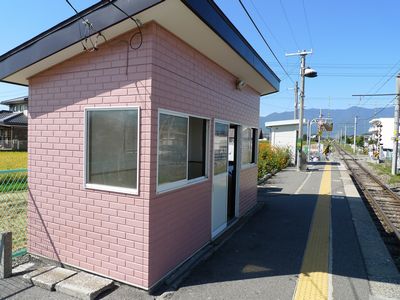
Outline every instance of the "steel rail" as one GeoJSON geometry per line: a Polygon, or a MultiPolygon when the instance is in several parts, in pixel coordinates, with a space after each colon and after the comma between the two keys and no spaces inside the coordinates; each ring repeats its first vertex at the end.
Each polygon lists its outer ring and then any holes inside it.
{"type": "MultiPolygon", "coordinates": [[[[337,145],[335,145],[336,148],[343,161],[344,161],[348,169],[353,175],[358,184],[361,188],[367,198],[373,206],[380,217],[385,222],[387,226],[396,236],[400,241],[400,231],[387,214],[383,209],[380,204],[371,193],[366,186],[366,183],[360,178],[360,174],[356,174],[354,166],[353,168],[347,160],[350,160],[366,175],[376,183],[382,188],[381,192],[385,192],[395,201],[400,204],[400,197],[368,170],[359,163],[357,161],[355,158],[337,145]],[[345,156],[346,155],[351,158],[346,160],[345,156]]],[[[386,203],[390,205],[390,203],[386,203]]]]}

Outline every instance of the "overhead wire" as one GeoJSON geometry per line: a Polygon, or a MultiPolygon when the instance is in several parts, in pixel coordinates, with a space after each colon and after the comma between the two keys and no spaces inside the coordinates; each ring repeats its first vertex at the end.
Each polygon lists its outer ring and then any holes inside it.
{"type": "Polygon", "coordinates": [[[97,44],[98,46],[99,38],[101,38],[106,42],[107,40],[103,34],[99,31],[96,37],[95,43],[90,36],[97,31],[96,30],[93,25],[88,19],[84,19],[83,17],[78,11],[72,4],[69,0],[65,0],[68,5],[72,8],[77,16],[81,19],[83,24],[84,24],[85,28],[84,34],[82,34],[81,28],[79,25],[79,30],[80,36],[85,42],[81,41],[81,44],[84,50],[84,51],[89,52],[97,51],[98,49],[97,44]],[[89,48],[88,46],[88,42],[89,40],[91,46],[89,48]]]}
{"type": "Polygon", "coordinates": [[[313,42],[310,29],[308,17],[306,10],[305,4],[305,0],[303,0],[302,3],[303,10],[305,19],[306,27],[307,31],[311,46],[312,50],[314,48],[313,46],[313,42]]]}
{"type": "Polygon", "coordinates": [[[369,117],[360,119],[358,120],[369,120],[375,117],[380,113],[391,105],[395,101],[396,97],[396,96],[388,102],[385,106],[379,109],[379,110],[369,117]]]}
{"type": "Polygon", "coordinates": [[[262,15],[257,8],[253,0],[250,0],[250,2],[254,8],[256,13],[257,14],[264,25],[265,27],[268,31],[271,36],[275,41],[276,43],[282,50],[286,52],[286,50],[282,45],[280,42],[273,33],[273,31],[272,31],[262,15]]]}
{"type": "Polygon", "coordinates": [[[280,66],[289,79],[294,83],[294,81],[282,64],[272,49],[257,25],[251,16],[241,0],[239,0],[239,2],[241,5],[246,14],[261,37],[267,47],[270,51],[273,56],[280,66]]]}
{"type": "MultiPolygon", "coordinates": [[[[391,74],[392,70],[396,68],[400,64],[400,60],[398,60],[389,70],[373,87],[368,90],[367,94],[371,93],[371,92],[383,79],[389,75],[389,76],[386,81],[383,82],[380,87],[375,90],[374,93],[378,93],[396,74],[400,71],[400,69],[391,74]]],[[[372,97],[368,97],[364,102],[362,105],[365,105],[371,98],[372,97]]],[[[359,104],[360,106],[361,104],[361,98],[359,104]]]]}
{"type": "Polygon", "coordinates": [[[294,34],[294,33],[293,29],[291,25],[285,9],[283,5],[282,0],[280,0],[280,5],[283,11],[284,16],[289,28],[291,35],[298,50],[300,50],[300,48],[296,38],[294,34]]]}
{"type": "Polygon", "coordinates": [[[142,46],[143,42],[143,34],[141,29],[141,25],[138,20],[129,15],[122,9],[114,3],[112,1],[114,0],[108,0],[111,5],[121,12],[135,23],[138,30],[138,32],[133,33],[131,37],[130,36],[129,44],[130,48],[134,50],[137,50],[142,46]],[[132,47],[132,43],[133,39],[138,35],[139,35],[140,39],[138,46],[134,47],[133,45],[132,47]]]}

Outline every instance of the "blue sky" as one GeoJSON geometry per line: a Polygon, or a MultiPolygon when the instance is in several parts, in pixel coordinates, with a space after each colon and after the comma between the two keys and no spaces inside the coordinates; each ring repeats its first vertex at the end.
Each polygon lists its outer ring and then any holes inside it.
{"type": "MultiPolygon", "coordinates": [[[[398,39],[398,12],[400,8],[400,0],[354,0],[348,1],[340,0],[332,1],[310,0],[242,0],[251,15],[291,78],[287,76],[273,57],[246,15],[238,0],[216,0],[216,2],[239,30],[282,80],[279,93],[261,98],[260,115],[266,115],[271,113],[293,110],[293,81],[298,80],[299,68],[299,57],[285,57],[285,53],[294,52],[301,49],[313,50],[314,54],[307,56],[307,64],[318,71],[319,77],[312,79],[306,79],[306,97],[305,106],[309,108],[336,109],[359,105],[372,108],[385,106],[393,97],[365,98],[361,100],[350,95],[362,93],[395,93],[395,77],[390,78],[400,70],[400,39],[398,39]]],[[[2,54],[74,14],[72,10],[64,0],[15,0],[11,1],[0,1],[0,10],[2,14],[0,21],[0,53],[2,54]]],[[[8,99],[26,94],[26,88],[0,83],[0,100],[8,99]]],[[[70,0],[79,11],[97,2],[96,0],[70,0]]]]}

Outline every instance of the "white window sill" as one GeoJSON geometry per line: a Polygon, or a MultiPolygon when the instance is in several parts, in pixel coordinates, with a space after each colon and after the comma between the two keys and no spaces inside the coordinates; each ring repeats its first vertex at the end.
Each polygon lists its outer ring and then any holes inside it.
{"type": "Polygon", "coordinates": [[[189,186],[207,181],[209,178],[204,176],[202,177],[196,178],[189,180],[183,180],[171,183],[164,184],[160,185],[157,186],[157,194],[159,194],[167,192],[172,191],[183,188],[189,186]]]}
{"type": "Polygon", "coordinates": [[[111,186],[96,184],[89,184],[89,183],[85,185],[85,189],[89,189],[96,190],[112,192],[128,194],[134,195],[138,195],[138,189],[134,189],[119,187],[111,186]]]}

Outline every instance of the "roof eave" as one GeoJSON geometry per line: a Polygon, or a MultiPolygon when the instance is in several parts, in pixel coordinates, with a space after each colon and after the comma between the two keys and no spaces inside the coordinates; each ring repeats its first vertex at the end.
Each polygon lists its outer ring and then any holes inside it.
{"type": "MultiPolygon", "coordinates": [[[[68,19],[21,45],[0,56],[0,81],[23,85],[27,85],[28,78],[44,70],[43,66],[49,63],[49,67],[62,61],[57,55],[62,56],[68,52],[71,57],[79,53],[78,47],[82,38],[79,34],[80,18],[84,16],[94,23],[97,31],[92,34],[106,30],[127,20],[126,16],[116,9],[107,1],[101,1],[90,7],[78,15],[68,19]]],[[[238,55],[247,64],[259,75],[255,89],[262,95],[270,94],[279,91],[280,80],[223,13],[213,1],[205,0],[183,0],[179,1],[163,0],[115,0],[114,3],[120,7],[130,15],[137,15],[163,3],[181,3],[194,13],[201,22],[207,26],[238,55]],[[260,82],[265,81],[264,87],[260,82]]],[[[240,73],[249,74],[244,72],[236,72],[240,73]]]]}

